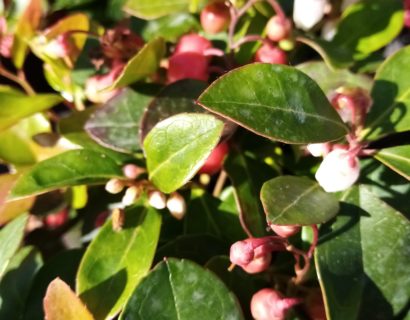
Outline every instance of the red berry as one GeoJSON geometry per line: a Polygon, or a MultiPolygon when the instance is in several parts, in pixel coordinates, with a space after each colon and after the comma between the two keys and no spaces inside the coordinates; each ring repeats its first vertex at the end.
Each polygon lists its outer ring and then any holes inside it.
{"type": "Polygon", "coordinates": [[[291,29],[291,25],[289,20],[285,18],[283,20],[280,16],[276,15],[276,16],[271,17],[266,26],[266,30],[267,36],[271,41],[278,42],[288,37],[291,29]]]}
{"type": "Polygon", "coordinates": [[[287,56],[285,52],[278,47],[270,43],[265,43],[256,51],[254,59],[255,62],[259,62],[277,64],[287,64],[287,56]]]}
{"type": "Polygon", "coordinates": [[[406,28],[410,28],[410,9],[408,9],[404,11],[404,25],[406,28]]]}
{"type": "Polygon", "coordinates": [[[218,3],[213,3],[206,6],[202,11],[200,17],[201,24],[205,32],[212,34],[215,34],[225,30],[228,26],[230,21],[230,15],[229,8],[222,2],[216,2],[218,3]]]}
{"type": "Polygon", "coordinates": [[[204,81],[208,81],[208,59],[201,54],[194,52],[182,52],[174,55],[170,57],[169,61],[168,74],[168,82],[171,83],[180,80],[190,78],[204,81]]]}
{"type": "Polygon", "coordinates": [[[217,145],[217,146],[212,152],[207,159],[205,163],[199,171],[199,173],[202,173],[213,174],[221,170],[223,162],[224,159],[229,150],[229,145],[225,142],[223,142],[217,145]]]}
{"type": "Polygon", "coordinates": [[[197,34],[193,33],[182,36],[181,38],[180,38],[176,46],[174,53],[174,55],[181,53],[190,52],[192,52],[200,54],[204,54],[205,50],[212,48],[212,44],[210,41],[203,37],[197,34]]]}
{"type": "Polygon", "coordinates": [[[291,236],[299,232],[301,228],[300,226],[294,225],[270,225],[271,229],[278,235],[281,237],[286,238],[291,236]]]}
{"type": "Polygon", "coordinates": [[[60,211],[59,212],[47,215],[44,219],[44,222],[45,226],[51,229],[54,229],[59,227],[63,225],[68,220],[69,216],[68,209],[64,209],[60,211]]]}

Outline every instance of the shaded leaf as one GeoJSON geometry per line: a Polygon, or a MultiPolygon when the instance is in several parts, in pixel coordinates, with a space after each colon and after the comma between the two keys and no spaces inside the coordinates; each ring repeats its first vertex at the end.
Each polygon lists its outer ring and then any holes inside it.
{"type": "Polygon", "coordinates": [[[242,313],[236,299],[220,280],[210,272],[195,264],[187,260],[179,260],[170,258],[161,263],[145,278],[134,292],[126,306],[120,318],[132,320],[137,319],[176,319],[180,320],[189,319],[243,319],[242,313]]]}
{"type": "Polygon", "coordinates": [[[244,66],[229,72],[214,82],[199,98],[199,103],[207,109],[233,121],[255,133],[273,140],[277,140],[289,143],[306,143],[321,142],[338,139],[345,135],[347,129],[317,84],[302,72],[294,68],[281,65],[265,64],[257,63],[244,66]]]}
{"type": "Polygon", "coordinates": [[[410,223],[406,218],[370,193],[365,187],[348,189],[341,197],[341,211],[336,220],[328,223],[321,228],[319,243],[315,256],[318,275],[324,295],[329,319],[392,319],[407,307],[410,295],[410,271],[408,267],[410,263],[410,257],[408,248],[410,244],[410,223]]]}
{"type": "Polygon", "coordinates": [[[150,269],[158,241],[161,222],[161,218],[158,212],[151,207],[144,207],[140,202],[137,206],[131,207],[125,211],[125,222],[121,231],[114,231],[110,219],[106,223],[97,236],[90,244],[83,258],[77,274],[77,291],[80,296],[97,320],[112,317],[118,313],[128,299],[135,287],[150,269]]]}
{"type": "Polygon", "coordinates": [[[407,146],[402,146],[389,148],[381,150],[375,155],[375,158],[380,161],[391,169],[398,173],[404,177],[408,180],[410,180],[410,145],[405,145],[407,146]]]}
{"type": "Polygon", "coordinates": [[[144,140],[144,149],[146,154],[148,171],[150,180],[163,192],[168,193],[176,190],[187,182],[202,166],[211,152],[218,142],[223,129],[223,122],[211,115],[201,114],[184,114],[186,113],[173,116],[157,124],[150,132],[144,140]]]}
{"type": "Polygon", "coordinates": [[[93,318],[89,311],[88,311],[86,307],[65,282],[58,278],[54,279],[48,287],[44,300],[45,318],[48,320],[92,320],[93,318]]]}
{"type": "Polygon", "coordinates": [[[280,176],[264,183],[261,190],[261,199],[267,218],[268,223],[280,225],[312,225],[326,222],[335,216],[339,210],[338,202],[334,195],[327,193],[314,181],[303,177],[289,176],[280,176]]]}

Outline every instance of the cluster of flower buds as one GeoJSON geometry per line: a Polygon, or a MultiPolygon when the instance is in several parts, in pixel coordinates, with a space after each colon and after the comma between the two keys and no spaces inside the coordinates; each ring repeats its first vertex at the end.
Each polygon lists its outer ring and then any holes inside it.
{"type": "Polygon", "coordinates": [[[255,320],[284,320],[286,317],[288,311],[294,306],[303,302],[298,298],[286,298],[279,292],[273,289],[267,288],[261,290],[260,290],[254,294],[251,300],[251,314],[255,320]]]}
{"type": "Polygon", "coordinates": [[[245,271],[252,274],[262,272],[268,269],[272,258],[271,253],[275,251],[286,251],[286,246],[284,241],[282,238],[274,236],[268,236],[261,238],[250,238],[236,242],[230,247],[230,260],[233,265],[238,265],[245,271]]]}
{"type": "Polygon", "coordinates": [[[14,38],[13,34],[8,33],[7,27],[7,23],[6,18],[2,16],[1,18],[0,16],[0,56],[7,58],[10,58],[13,44],[14,38]]]}
{"type": "Polygon", "coordinates": [[[229,8],[224,1],[217,1],[209,4],[201,11],[200,18],[201,26],[205,32],[211,34],[215,34],[226,30],[229,24],[230,20],[230,12],[229,8]]]}

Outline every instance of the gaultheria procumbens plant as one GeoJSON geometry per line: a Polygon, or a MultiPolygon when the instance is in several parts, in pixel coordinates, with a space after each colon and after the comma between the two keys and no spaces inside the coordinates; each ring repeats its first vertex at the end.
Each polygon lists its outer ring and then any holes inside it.
{"type": "Polygon", "coordinates": [[[16,0],[0,2],[0,319],[96,320],[109,319],[189,319],[406,319],[409,314],[410,288],[410,226],[409,219],[410,171],[410,91],[409,2],[400,0],[322,1],[245,0],[239,1],[171,1],[167,0],[71,1],[16,0]]]}

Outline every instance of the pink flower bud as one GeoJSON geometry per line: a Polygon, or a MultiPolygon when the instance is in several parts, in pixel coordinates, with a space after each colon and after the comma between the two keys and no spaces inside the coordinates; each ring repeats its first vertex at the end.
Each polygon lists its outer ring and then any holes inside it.
{"type": "Polygon", "coordinates": [[[300,232],[301,227],[296,225],[272,225],[274,224],[270,225],[270,226],[273,231],[281,237],[286,238],[287,238],[300,232]]]}
{"type": "Polygon", "coordinates": [[[208,59],[202,54],[195,52],[183,52],[172,55],[169,60],[168,77],[168,82],[171,83],[180,80],[189,78],[198,80],[207,81],[209,76],[208,71],[208,59]]]}
{"type": "Polygon", "coordinates": [[[145,170],[133,164],[126,164],[122,169],[123,172],[125,177],[132,180],[136,179],[139,175],[145,171],[145,170]]]}
{"type": "Polygon", "coordinates": [[[197,34],[193,33],[189,34],[188,34],[181,37],[178,42],[175,49],[174,54],[190,52],[193,53],[197,53],[202,55],[208,49],[212,48],[212,44],[210,41],[203,37],[197,34]]]}
{"type": "Polygon", "coordinates": [[[313,144],[309,144],[307,145],[307,149],[311,154],[312,156],[317,157],[324,156],[330,152],[331,148],[331,144],[329,143],[317,143],[313,144]]]}
{"type": "Polygon", "coordinates": [[[251,274],[259,273],[265,271],[269,268],[272,258],[271,252],[258,258],[256,258],[246,265],[242,265],[243,270],[248,273],[251,274]]]}
{"type": "Polygon", "coordinates": [[[359,160],[355,155],[351,155],[349,151],[337,149],[330,152],[323,160],[315,176],[318,182],[326,192],[334,192],[346,190],[356,182],[360,174],[359,160]]]}
{"type": "Polygon", "coordinates": [[[275,42],[278,42],[288,37],[291,29],[291,25],[289,20],[285,18],[283,20],[281,16],[275,15],[269,20],[266,26],[266,31],[267,37],[271,40],[275,42]]]}
{"type": "Polygon", "coordinates": [[[283,298],[281,294],[273,289],[266,288],[261,290],[254,294],[251,300],[251,314],[255,320],[284,320],[289,309],[295,305],[301,303],[301,300],[296,298],[283,298]]]}
{"type": "Polygon", "coordinates": [[[276,64],[287,64],[287,57],[286,52],[281,49],[273,44],[272,43],[268,43],[266,42],[257,50],[254,57],[254,61],[257,62],[276,64]]]}
{"type": "Polygon", "coordinates": [[[230,261],[234,264],[241,266],[243,266],[249,264],[254,258],[255,254],[254,249],[251,242],[246,240],[240,241],[239,241],[233,244],[230,249],[230,261]]]}

